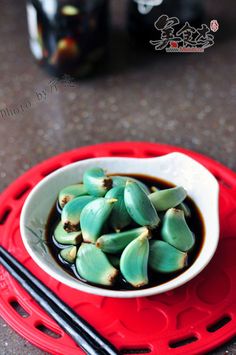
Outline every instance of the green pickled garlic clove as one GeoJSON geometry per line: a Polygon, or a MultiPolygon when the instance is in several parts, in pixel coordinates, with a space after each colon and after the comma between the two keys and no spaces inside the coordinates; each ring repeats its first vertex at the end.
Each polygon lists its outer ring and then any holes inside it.
{"type": "Polygon", "coordinates": [[[92,196],[81,196],[76,198],[75,198],[66,204],[62,210],[61,219],[63,226],[66,231],[76,231],[78,228],[80,221],[80,216],[83,209],[87,204],[96,199],[92,196]]]}
{"type": "Polygon", "coordinates": [[[141,227],[137,228],[123,232],[106,234],[99,237],[96,243],[97,247],[98,247],[102,250],[107,253],[115,254],[123,251],[126,246],[131,242],[142,234],[146,234],[148,237],[150,233],[147,227],[141,227]]]}
{"type": "Polygon", "coordinates": [[[63,245],[77,245],[81,243],[82,241],[82,235],[81,231],[71,232],[70,233],[66,232],[63,226],[62,222],[60,222],[57,226],[54,232],[54,237],[57,242],[63,245]]]}
{"type": "Polygon", "coordinates": [[[116,231],[120,231],[121,230],[127,226],[133,221],[127,211],[124,200],[124,186],[117,186],[108,191],[106,195],[104,196],[107,198],[113,198],[117,199],[117,201],[114,205],[111,213],[109,219],[109,223],[112,228],[116,231]]]}
{"type": "Polygon", "coordinates": [[[68,202],[77,197],[82,196],[87,194],[87,191],[84,185],[85,184],[73,184],[75,185],[71,185],[64,188],[60,191],[59,196],[58,198],[60,207],[63,208],[68,202]]]}
{"type": "Polygon", "coordinates": [[[110,189],[112,188],[112,179],[106,175],[103,169],[99,168],[91,168],[87,170],[86,170],[83,177],[83,181],[85,186],[87,190],[90,195],[98,197],[102,197],[105,196],[106,192],[110,189]]]}
{"type": "Polygon", "coordinates": [[[77,247],[75,246],[70,246],[72,247],[68,247],[61,250],[60,253],[61,258],[67,262],[72,264],[73,263],[75,262],[77,251],[77,247]]]}
{"type": "MultiPolygon", "coordinates": [[[[184,211],[185,217],[191,217],[191,211],[189,207],[188,207],[186,203],[183,202],[181,203],[180,204],[176,206],[176,208],[184,211]]],[[[160,218],[162,220],[164,216],[165,212],[166,211],[159,211],[158,215],[160,218]]],[[[160,191],[156,186],[153,186],[149,189],[153,192],[160,191]]]]}
{"type": "Polygon", "coordinates": [[[112,176],[113,186],[113,187],[120,186],[125,186],[128,180],[129,181],[133,181],[137,183],[149,196],[150,193],[149,188],[142,182],[132,177],[122,176],[112,176]]]}
{"type": "Polygon", "coordinates": [[[170,208],[176,207],[178,205],[187,197],[187,193],[184,189],[183,187],[175,187],[173,188],[156,191],[150,194],[149,198],[153,204],[157,211],[164,211],[170,208]]]}
{"type": "Polygon", "coordinates": [[[107,199],[102,197],[96,199],[88,204],[83,210],[81,214],[80,221],[81,228],[84,242],[95,243],[98,238],[105,223],[108,219],[112,210],[114,203],[118,200],[114,199],[107,199]]]}
{"type": "Polygon", "coordinates": [[[170,273],[175,272],[182,269],[186,266],[187,257],[187,253],[181,251],[177,249],[171,245],[163,241],[159,240],[154,240],[150,242],[150,252],[148,261],[150,268],[157,272],[164,273],[170,273]]]}
{"type": "Polygon", "coordinates": [[[187,204],[183,202],[181,203],[177,206],[176,205],[176,209],[182,210],[183,211],[186,218],[190,218],[191,216],[191,211],[187,204]]]}
{"type": "Polygon", "coordinates": [[[168,243],[181,251],[185,252],[190,250],[194,246],[195,240],[194,236],[192,232],[189,228],[186,222],[183,211],[174,208],[170,208],[166,213],[163,221],[163,225],[161,230],[161,234],[164,241],[168,243]]]}
{"type": "Polygon", "coordinates": [[[128,245],[124,250],[121,256],[120,263],[120,269],[123,276],[126,280],[129,283],[133,286],[137,288],[141,287],[148,284],[148,267],[149,247],[149,243],[147,233],[144,233],[130,243],[128,245]]]}
{"type": "Polygon", "coordinates": [[[110,286],[114,283],[116,278],[118,274],[118,270],[114,268],[110,262],[105,254],[98,248],[92,244],[82,243],[78,251],[76,259],[76,267],[77,271],[81,277],[90,282],[101,285],[110,286]]]}
{"type": "Polygon", "coordinates": [[[152,203],[145,192],[140,187],[136,182],[128,181],[126,184],[124,195],[125,204],[128,212],[133,220],[140,225],[147,226],[152,229],[158,226],[160,220],[154,207],[152,203]]]}

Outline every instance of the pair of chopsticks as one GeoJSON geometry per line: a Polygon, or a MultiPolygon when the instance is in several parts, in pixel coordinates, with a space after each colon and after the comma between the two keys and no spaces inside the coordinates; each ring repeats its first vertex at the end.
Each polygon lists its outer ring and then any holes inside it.
{"type": "Polygon", "coordinates": [[[0,245],[0,263],[21,285],[32,297],[60,326],[76,343],[79,347],[83,349],[87,355],[118,355],[120,354],[115,347],[104,338],[88,323],[76,313],[53,292],[39,280],[27,269],[22,265],[7,251],[0,245]]]}

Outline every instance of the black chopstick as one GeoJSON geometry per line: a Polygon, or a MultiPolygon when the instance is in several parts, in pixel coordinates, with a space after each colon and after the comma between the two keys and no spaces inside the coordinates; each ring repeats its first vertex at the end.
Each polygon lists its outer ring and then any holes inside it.
{"type": "MultiPolygon", "coordinates": [[[[95,329],[92,327],[82,318],[76,313],[57,296],[46,286],[40,281],[27,269],[21,264],[8,252],[4,248],[0,246],[0,256],[4,257],[4,258],[22,273],[24,277],[30,281],[36,287],[43,293],[43,297],[47,297],[51,301],[55,303],[59,309],[78,325],[84,333],[91,337],[101,348],[106,350],[106,346],[112,347],[110,343],[109,343],[97,333],[95,329]]],[[[108,348],[108,354],[118,354],[113,352],[108,348]]]]}
{"type": "Polygon", "coordinates": [[[0,262],[9,272],[21,285],[39,304],[61,327],[63,329],[64,329],[85,352],[90,355],[100,355],[98,351],[94,349],[92,345],[85,339],[83,337],[80,333],[76,331],[72,325],[72,322],[67,322],[55,309],[55,305],[54,307],[48,302],[47,298],[42,297],[42,295],[27,281],[22,276],[22,274],[19,274],[12,266],[8,264],[6,260],[0,257],[0,262]]]}
{"type": "Polygon", "coordinates": [[[31,295],[49,315],[51,315],[55,320],[75,341],[88,355],[118,355],[119,353],[112,344],[111,344],[104,338],[90,325],[67,305],[52,291],[39,280],[27,269],[22,265],[8,252],[4,248],[0,246],[0,262],[5,268],[31,295]]]}

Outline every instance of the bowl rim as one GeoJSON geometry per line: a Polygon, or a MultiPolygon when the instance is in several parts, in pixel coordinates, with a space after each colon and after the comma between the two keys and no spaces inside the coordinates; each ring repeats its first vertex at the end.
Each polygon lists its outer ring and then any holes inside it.
{"type": "Polygon", "coordinates": [[[145,297],[163,293],[174,289],[188,282],[196,276],[205,268],[212,258],[215,253],[219,240],[219,205],[218,201],[219,197],[219,186],[218,182],[208,169],[194,159],[183,153],[173,152],[162,156],[150,158],[108,157],[101,157],[84,160],[65,165],[51,173],[36,184],[30,192],[23,205],[20,217],[20,230],[23,243],[30,256],[43,271],[62,283],[77,290],[96,295],[117,298],[126,298],[145,297]],[[215,237],[212,241],[211,248],[206,260],[202,264],[202,265],[196,268],[196,263],[204,248],[205,241],[199,255],[194,264],[187,269],[175,278],[163,284],[139,290],[113,290],[108,288],[104,288],[80,282],[76,282],[76,279],[71,277],[71,279],[65,277],[59,274],[49,267],[44,264],[31,247],[28,242],[26,223],[26,215],[33,197],[41,187],[45,185],[56,176],[61,174],[65,170],[75,166],[75,167],[87,164],[85,163],[96,163],[99,161],[114,161],[121,160],[150,161],[159,160],[168,156],[174,158],[180,156],[185,159],[191,160],[195,165],[200,167],[205,170],[215,183],[216,205],[215,204],[217,220],[216,223],[216,233],[215,237]],[[176,286],[172,284],[176,282],[176,286]]]}

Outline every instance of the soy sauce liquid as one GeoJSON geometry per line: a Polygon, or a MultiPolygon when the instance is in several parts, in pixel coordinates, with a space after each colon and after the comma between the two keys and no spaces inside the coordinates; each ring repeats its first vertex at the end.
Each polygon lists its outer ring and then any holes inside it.
{"type": "Polygon", "coordinates": [[[68,75],[76,79],[82,78],[90,75],[104,65],[104,60],[106,56],[109,33],[109,0],[27,0],[27,10],[28,24],[31,52],[40,65],[46,69],[49,73],[60,78],[68,75]]]}
{"type": "MultiPolygon", "coordinates": [[[[173,273],[165,274],[153,272],[152,270],[148,269],[149,284],[139,289],[143,289],[157,286],[165,283],[175,278],[186,271],[196,260],[202,248],[204,242],[205,230],[202,216],[200,211],[196,205],[190,197],[187,197],[184,202],[189,208],[191,212],[191,217],[187,217],[186,220],[189,227],[195,236],[195,244],[192,250],[188,254],[187,264],[185,268],[180,271],[173,273]]],[[[67,247],[57,243],[54,237],[54,231],[57,225],[60,221],[60,212],[56,201],[49,215],[46,227],[46,236],[47,244],[52,255],[59,267],[63,268],[68,273],[77,279],[86,283],[90,283],[80,277],[77,272],[74,264],[72,265],[62,260],[59,254],[61,249],[67,247]]],[[[128,176],[138,179],[150,188],[154,186],[161,190],[162,189],[167,189],[175,186],[171,183],[157,178],[144,175],[132,174],[128,176]]],[[[111,287],[107,287],[100,285],[95,285],[103,288],[107,288],[115,290],[132,290],[136,289],[125,281],[120,273],[116,283],[111,287]]],[[[160,239],[160,232],[162,225],[161,222],[157,229],[152,231],[152,240],[160,239]]],[[[126,228],[129,229],[137,227],[135,224],[126,228]]],[[[123,174],[114,174],[118,176],[123,174]]]]}

